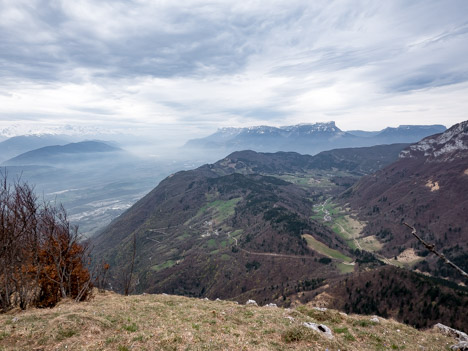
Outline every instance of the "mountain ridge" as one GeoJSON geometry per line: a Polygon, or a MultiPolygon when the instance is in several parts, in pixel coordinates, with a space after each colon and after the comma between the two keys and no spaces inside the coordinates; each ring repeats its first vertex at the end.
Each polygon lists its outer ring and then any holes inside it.
{"type": "Polygon", "coordinates": [[[442,125],[412,126],[406,125],[395,128],[387,128],[381,131],[375,132],[353,131],[349,132],[343,131],[333,122],[328,122],[277,127],[269,126],[257,126],[241,128],[228,127],[219,129],[214,133],[206,137],[187,141],[184,147],[185,150],[195,149],[208,150],[228,153],[234,151],[249,149],[260,152],[294,151],[304,154],[315,154],[322,151],[339,148],[359,147],[372,146],[382,144],[407,143],[416,142],[426,136],[442,132],[447,129],[442,125]]]}
{"type": "Polygon", "coordinates": [[[28,165],[61,162],[65,162],[67,157],[73,157],[74,162],[79,161],[73,156],[96,155],[115,152],[122,152],[123,150],[117,147],[112,146],[100,141],[81,141],[83,142],[71,143],[63,145],[57,145],[47,146],[29,151],[28,151],[3,162],[4,165],[28,165]]]}
{"type": "Polygon", "coordinates": [[[39,135],[24,135],[12,137],[7,139],[0,142],[0,162],[4,161],[23,153],[39,148],[47,146],[61,144],[61,145],[65,144],[69,142],[66,137],[60,135],[43,134],[39,135]]]}

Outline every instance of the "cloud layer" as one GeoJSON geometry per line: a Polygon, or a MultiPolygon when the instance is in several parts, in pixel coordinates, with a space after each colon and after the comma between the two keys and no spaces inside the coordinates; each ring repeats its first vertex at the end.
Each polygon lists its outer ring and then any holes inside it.
{"type": "Polygon", "coordinates": [[[164,136],[180,134],[182,138],[209,133],[218,127],[266,124],[278,125],[333,120],[343,129],[379,129],[389,125],[439,123],[449,125],[468,118],[468,2],[461,0],[387,1],[266,1],[174,1],[116,0],[90,1],[2,0],[0,6],[0,128],[12,123],[52,125],[68,124],[100,126],[104,128],[150,130],[164,136]]]}

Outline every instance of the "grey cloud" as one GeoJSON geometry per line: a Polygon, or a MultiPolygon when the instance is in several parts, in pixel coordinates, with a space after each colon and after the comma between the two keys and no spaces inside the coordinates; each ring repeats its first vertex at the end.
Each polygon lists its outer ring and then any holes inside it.
{"type": "MultiPolygon", "coordinates": [[[[29,16],[33,22],[25,28],[3,26],[0,44],[0,59],[2,63],[2,76],[20,76],[33,79],[53,80],[68,79],[70,71],[77,67],[97,70],[96,76],[107,77],[148,76],[158,77],[203,76],[207,74],[226,74],[241,71],[253,54],[261,54],[264,44],[283,46],[287,50],[295,44],[313,46],[307,51],[292,50],[292,54],[297,55],[295,63],[279,63],[270,73],[290,76],[316,71],[331,71],[364,66],[399,54],[402,49],[397,43],[383,46],[367,45],[364,32],[362,39],[350,45],[346,42],[334,42],[326,46],[315,46],[315,39],[326,35],[329,30],[346,30],[374,16],[384,17],[385,13],[378,13],[374,5],[370,10],[362,3],[333,2],[322,8],[313,8],[305,3],[292,3],[289,8],[276,9],[268,2],[263,13],[230,13],[230,5],[195,5],[187,8],[174,6],[161,9],[162,15],[154,9],[155,23],[148,23],[146,27],[126,30],[125,23],[116,30],[115,37],[102,37],[95,28],[70,16],[59,2],[38,1],[34,8],[19,5],[17,9],[29,16]],[[292,34],[297,28],[311,27],[315,30],[305,30],[303,34],[292,34]],[[34,42],[34,30],[46,37],[34,42]],[[158,25],[158,21],[165,21],[165,25],[177,29],[172,31],[158,25]]],[[[140,4],[130,1],[101,1],[101,6],[112,6],[129,13],[140,4]]],[[[467,29],[466,23],[431,39],[435,41],[447,40],[449,36],[464,35],[467,29]]],[[[102,18],[103,25],[112,18],[102,18]]],[[[415,27],[421,19],[414,17],[415,27]]],[[[417,15],[417,8],[409,11],[417,15]]],[[[140,18],[132,18],[137,23],[140,18]]],[[[430,17],[424,20],[435,20],[430,17]]]]}
{"type": "MultiPolygon", "coordinates": [[[[7,0],[0,3],[0,95],[5,96],[18,86],[40,80],[36,86],[72,83],[79,85],[85,82],[102,87],[102,97],[109,100],[98,107],[77,107],[75,102],[65,101],[64,107],[87,117],[95,114],[97,119],[120,113],[112,111],[114,96],[129,96],[129,92],[118,91],[119,85],[137,85],[148,77],[162,78],[161,90],[169,86],[163,95],[149,88],[127,104],[147,104],[143,112],[162,105],[175,114],[173,119],[185,124],[212,123],[227,116],[235,116],[242,120],[277,121],[293,112],[294,101],[315,89],[356,82],[387,97],[417,90],[457,84],[468,80],[468,21],[468,2],[463,0],[431,0],[378,2],[358,1],[316,1],[298,0],[241,2],[237,1],[205,2],[198,0],[179,2],[166,2],[119,0],[85,1],[7,0]],[[232,92],[241,91],[243,82],[257,82],[261,103],[254,96],[242,107],[243,94],[239,100],[239,107],[213,100],[209,87],[205,95],[200,90],[194,99],[186,99],[187,90],[180,88],[178,81],[190,81],[194,89],[206,87],[209,83],[197,84],[202,81],[228,81],[236,75],[241,76],[232,92]],[[277,78],[279,83],[258,84],[264,78],[277,78]]],[[[322,115],[342,114],[341,108],[326,107],[322,115]]],[[[121,109],[127,117],[129,109],[121,109]]]]}
{"type": "Polygon", "coordinates": [[[435,87],[439,87],[449,85],[461,83],[468,81],[468,72],[438,72],[423,72],[421,73],[416,73],[404,78],[395,85],[390,87],[390,90],[398,92],[404,92],[435,87]]]}
{"type": "MultiPolygon", "coordinates": [[[[103,70],[110,76],[147,75],[158,77],[166,77],[196,75],[207,70],[211,73],[227,73],[236,71],[245,65],[247,58],[257,50],[255,39],[259,32],[267,32],[275,23],[265,16],[256,17],[247,13],[239,16],[230,16],[225,7],[219,9],[223,15],[213,18],[196,8],[190,9],[172,9],[167,15],[171,26],[183,29],[173,32],[151,26],[129,33],[119,33],[116,38],[104,38],[83,23],[73,22],[59,6],[52,6],[47,2],[42,2],[37,7],[38,11],[33,14],[34,21],[29,28],[3,27],[4,33],[0,42],[0,57],[4,64],[3,75],[17,75],[35,79],[60,79],[60,75],[77,66],[103,70]],[[50,35],[51,39],[31,44],[30,39],[35,35],[24,31],[38,29],[50,35]]],[[[297,13],[297,9],[291,14],[287,13],[279,15],[277,20],[292,20],[297,13]]],[[[125,1],[123,10],[130,10],[134,4],[125,1]]],[[[23,7],[20,11],[27,12],[32,9],[23,7]]],[[[110,19],[102,18],[103,22],[110,19]]]]}

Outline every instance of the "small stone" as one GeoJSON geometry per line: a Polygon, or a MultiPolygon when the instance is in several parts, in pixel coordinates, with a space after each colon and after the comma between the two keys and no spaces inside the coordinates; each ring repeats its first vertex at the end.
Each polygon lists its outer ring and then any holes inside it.
{"type": "Polygon", "coordinates": [[[258,305],[255,300],[253,300],[249,299],[246,303],[246,305],[251,305],[258,306],[258,305]]]}
{"type": "Polygon", "coordinates": [[[290,320],[292,322],[296,321],[295,320],[292,316],[286,316],[285,318],[290,320]]]}
{"type": "Polygon", "coordinates": [[[217,297],[215,301],[222,301],[222,300],[218,298],[217,297]]]}
{"type": "Polygon", "coordinates": [[[321,307],[313,307],[314,310],[323,311],[321,312],[327,311],[327,308],[321,307]]]}
{"type": "Polygon", "coordinates": [[[277,308],[277,305],[274,303],[270,303],[264,306],[265,307],[270,307],[277,308]]]}
{"type": "Polygon", "coordinates": [[[380,321],[378,317],[376,316],[372,317],[370,320],[371,322],[380,323],[380,321]]]}
{"type": "Polygon", "coordinates": [[[202,300],[208,301],[210,300],[206,297],[202,300]]]}

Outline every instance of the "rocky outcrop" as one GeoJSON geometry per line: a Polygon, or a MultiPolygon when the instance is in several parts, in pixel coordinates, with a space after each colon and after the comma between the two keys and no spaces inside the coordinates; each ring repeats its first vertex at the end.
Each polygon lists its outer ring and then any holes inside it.
{"type": "Polygon", "coordinates": [[[322,335],[329,339],[333,339],[334,337],[330,328],[323,324],[318,324],[310,322],[304,322],[303,325],[308,328],[312,329],[322,335]]]}
{"type": "Polygon", "coordinates": [[[451,328],[440,323],[437,323],[434,327],[437,331],[445,335],[454,337],[454,338],[458,339],[458,343],[450,347],[451,350],[458,351],[468,351],[468,335],[465,333],[461,331],[451,328]]]}

